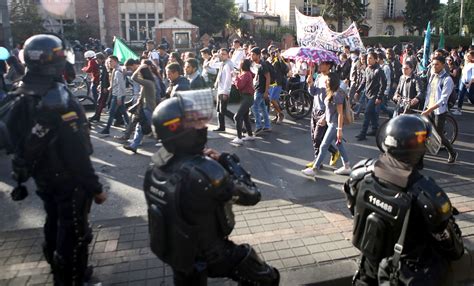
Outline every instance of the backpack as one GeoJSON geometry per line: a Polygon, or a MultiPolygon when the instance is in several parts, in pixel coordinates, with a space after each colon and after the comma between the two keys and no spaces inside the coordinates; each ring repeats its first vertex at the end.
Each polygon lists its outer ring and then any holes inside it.
{"type": "MultiPolygon", "coordinates": [[[[448,108],[450,109],[455,105],[457,98],[457,94],[456,89],[453,85],[453,91],[452,89],[450,96],[449,94],[447,105],[448,103],[448,108]]],[[[441,80],[440,87],[442,91],[444,84],[444,80],[447,76],[451,76],[446,72],[441,78],[441,80]]]]}

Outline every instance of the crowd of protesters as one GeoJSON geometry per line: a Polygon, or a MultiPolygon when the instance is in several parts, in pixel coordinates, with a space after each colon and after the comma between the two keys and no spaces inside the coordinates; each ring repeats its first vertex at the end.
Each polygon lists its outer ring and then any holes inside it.
{"type": "MultiPolygon", "coordinates": [[[[238,135],[230,142],[238,147],[272,130],[272,124],[280,124],[286,118],[279,103],[281,90],[304,88],[314,97],[310,133],[313,145],[314,157],[301,172],[308,176],[315,176],[320,169],[327,153],[331,154],[330,165],[335,166],[341,156],[343,166],[334,172],[346,176],[351,169],[343,138],[344,115],[343,106],[347,97],[357,119],[364,113],[362,127],[356,138],[360,141],[376,134],[379,124],[379,115],[382,111],[389,117],[398,112],[391,102],[417,110],[432,118],[436,128],[449,154],[448,163],[455,163],[458,154],[445,137],[443,130],[448,110],[455,115],[461,115],[465,97],[473,104],[474,90],[471,85],[474,81],[474,49],[453,49],[449,51],[438,49],[432,53],[427,68],[421,64],[422,53],[409,44],[402,50],[398,48],[368,48],[365,52],[345,47],[338,55],[340,62],[323,62],[316,65],[299,60],[283,60],[280,49],[272,45],[264,49],[235,39],[229,48],[212,49],[202,48],[197,56],[194,52],[181,53],[168,51],[169,46],[162,43],[156,46],[154,41],[147,41],[146,47],[139,60],[128,59],[122,66],[109,48],[103,52],[85,51],[86,64],[82,71],[89,74],[91,79],[91,92],[96,104],[96,111],[89,121],[99,122],[103,113],[107,108],[109,117],[105,126],[99,133],[108,137],[112,125],[125,125],[124,134],[114,137],[124,143],[123,148],[136,153],[144,135],[151,132],[151,115],[155,107],[162,101],[174,96],[176,92],[192,89],[213,88],[216,93],[216,108],[218,116],[218,125],[214,132],[226,132],[226,123],[234,125],[238,135]],[[239,94],[240,104],[235,115],[227,108],[232,94],[239,94]],[[130,85],[131,99],[127,90],[130,85]],[[270,118],[273,109],[275,116],[270,118]],[[453,106],[448,107],[450,101],[453,106]]],[[[15,87],[25,72],[23,64],[13,55],[5,61],[0,61],[0,96],[15,87]]]]}

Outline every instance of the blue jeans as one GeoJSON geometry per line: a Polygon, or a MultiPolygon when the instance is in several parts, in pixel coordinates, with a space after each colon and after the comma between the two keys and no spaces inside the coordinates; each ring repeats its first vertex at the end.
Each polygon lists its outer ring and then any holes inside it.
{"type": "Polygon", "coordinates": [[[109,114],[109,116],[107,124],[105,128],[107,130],[109,130],[116,115],[122,116],[127,125],[129,124],[129,119],[124,103],[125,99],[125,95],[121,97],[122,104],[119,107],[117,104],[117,96],[113,96],[111,100],[109,114]]]}
{"type": "Polygon", "coordinates": [[[376,110],[379,115],[381,110],[382,111],[390,118],[394,117],[393,116],[393,111],[387,107],[388,103],[388,100],[385,96],[382,100],[382,103],[377,106],[376,105],[376,110]]]}
{"type": "Polygon", "coordinates": [[[92,96],[95,102],[97,103],[98,97],[99,96],[98,91],[98,84],[92,83],[91,86],[91,90],[92,96]]]}
{"type": "Polygon", "coordinates": [[[377,107],[375,103],[376,99],[375,97],[371,98],[367,102],[365,113],[364,120],[361,132],[360,134],[364,136],[366,136],[367,131],[370,123],[372,124],[372,131],[376,131],[378,127],[378,116],[377,107]]]}
{"type": "Polygon", "coordinates": [[[356,115],[357,114],[358,116],[362,111],[364,107],[365,109],[366,103],[366,99],[365,92],[362,92],[359,99],[358,104],[354,111],[356,115]]]}
{"type": "MultiPolygon", "coordinates": [[[[325,134],[322,141],[321,145],[319,149],[319,153],[313,166],[313,168],[318,169],[321,165],[325,158],[328,152],[329,147],[336,141],[337,137],[337,123],[329,123],[325,134]]],[[[349,159],[346,151],[344,147],[343,142],[339,142],[341,143],[336,146],[341,154],[342,159],[345,167],[349,164],[349,159]]]]}
{"type": "MultiPolygon", "coordinates": [[[[144,135],[143,136],[142,128],[141,124],[137,124],[136,127],[134,137],[132,143],[129,145],[133,148],[137,148],[139,144],[140,144],[142,140],[144,135]]],[[[143,108],[144,113],[147,121],[150,122],[151,122],[152,115],[152,111],[146,108],[143,108]]]]}
{"type": "Polygon", "coordinates": [[[254,114],[255,118],[255,125],[256,129],[262,128],[262,120],[261,115],[263,115],[264,127],[265,128],[270,128],[270,121],[267,107],[264,100],[263,93],[255,92],[254,97],[254,103],[252,107],[252,110],[254,114]],[[259,113],[261,112],[262,114],[259,113]]]}

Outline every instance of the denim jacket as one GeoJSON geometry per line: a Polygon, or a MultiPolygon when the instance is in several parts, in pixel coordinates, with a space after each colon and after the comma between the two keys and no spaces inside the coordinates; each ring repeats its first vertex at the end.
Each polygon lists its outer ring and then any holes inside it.
{"type": "Polygon", "coordinates": [[[426,110],[430,101],[431,91],[431,83],[434,77],[439,77],[439,83],[437,88],[437,92],[435,94],[435,101],[439,106],[434,112],[435,115],[439,115],[444,113],[448,111],[448,99],[454,88],[454,83],[450,75],[443,69],[439,74],[432,73],[429,80],[426,92],[425,103],[424,109],[426,110]]]}

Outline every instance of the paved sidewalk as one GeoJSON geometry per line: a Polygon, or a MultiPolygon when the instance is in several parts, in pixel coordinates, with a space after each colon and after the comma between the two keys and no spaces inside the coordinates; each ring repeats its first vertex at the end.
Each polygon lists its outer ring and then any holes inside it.
{"type": "MultiPolygon", "coordinates": [[[[234,207],[237,223],[231,239],[238,243],[246,242],[254,246],[267,262],[276,267],[282,272],[282,285],[294,285],[320,282],[340,278],[346,278],[344,284],[357,266],[356,261],[359,252],[350,243],[352,225],[352,221],[343,199],[321,203],[297,204],[283,200],[265,201],[253,208],[234,207]]],[[[172,285],[170,268],[164,266],[149,250],[148,233],[146,217],[135,217],[99,222],[93,225],[94,239],[91,245],[91,253],[90,261],[95,267],[95,276],[106,285],[172,285]]],[[[53,278],[49,273],[49,265],[45,262],[41,251],[42,229],[32,229],[7,232],[0,232],[0,285],[23,285],[50,284],[53,278]]],[[[437,180],[448,193],[453,203],[461,213],[457,218],[470,248],[474,239],[474,199],[473,194],[474,184],[471,180],[453,177],[448,180],[437,180]]],[[[220,279],[212,279],[210,285],[235,285],[232,282],[220,279]]]]}

